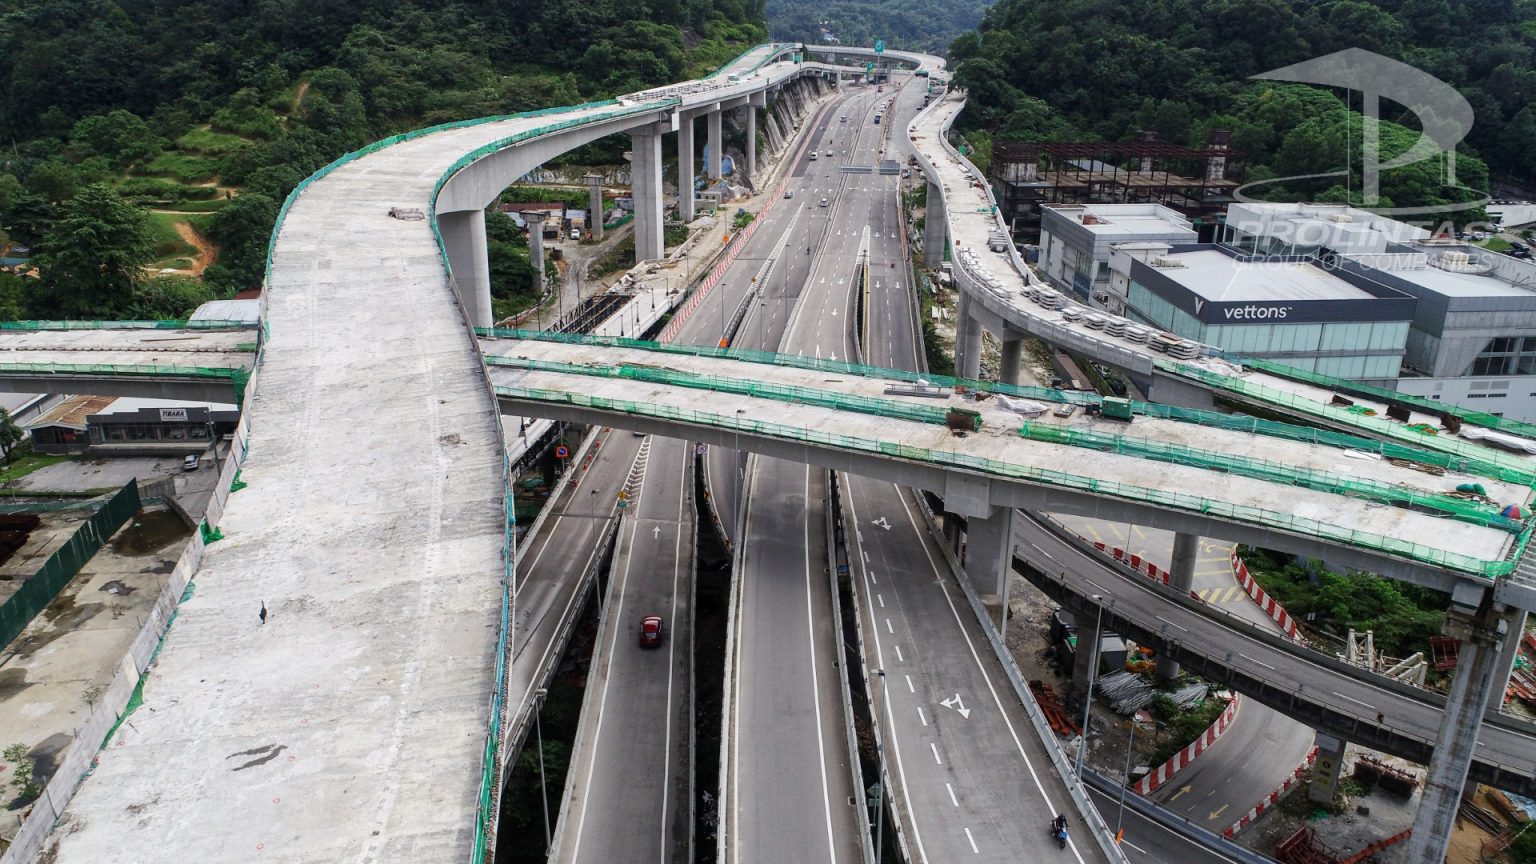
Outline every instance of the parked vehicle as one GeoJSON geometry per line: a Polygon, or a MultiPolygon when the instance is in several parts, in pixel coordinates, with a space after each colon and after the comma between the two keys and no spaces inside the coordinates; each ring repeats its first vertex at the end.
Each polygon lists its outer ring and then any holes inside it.
{"type": "Polygon", "coordinates": [[[185,457],[182,467],[184,471],[195,471],[200,467],[199,458],[197,455],[189,455],[185,457]]]}

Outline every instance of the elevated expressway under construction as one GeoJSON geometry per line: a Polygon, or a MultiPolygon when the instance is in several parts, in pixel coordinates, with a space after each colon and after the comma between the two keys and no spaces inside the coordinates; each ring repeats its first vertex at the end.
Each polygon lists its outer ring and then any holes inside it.
{"type": "MultiPolygon", "coordinates": [[[[275,237],[256,359],[245,335],[202,333],[205,375],[244,389],[244,419],[224,484],[240,471],[246,489],[227,495],[195,548],[190,585],[146,687],[147,710],[117,731],[91,776],[46,827],[53,861],[244,860],[266,852],[294,861],[479,859],[486,848],[502,764],[510,610],[508,498],[499,412],[568,419],[700,441],[928,490],[969,521],[968,571],[988,586],[1013,568],[1014,509],[1099,516],[1307,554],[1452,593],[1465,641],[1457,683],[1444,703],[1404,695],[1392,708],[1431,769],[1411,860],[1438,863],[1467,771],[1527,790],[1536,771],[1536,735],[1515,723],[1480,726],[1497,673],[1501,622],[1536,606],[1536,585],[1522,558],[1532,526],[1446,493],[1459,481],[1480,482],[1499,503],[1530,504],[1536,465],[1528,456],[1449,436],[1415,438],[1383,420],[1337,415],[1306,386],[1205,361],[1178,363],[1073,327],[1029,307],[1032,278],[1014,255],[984,252],[996,219],[975,173],[942,139],[964,99],[939,99],[908,128],[962,266],[961,372],[974,376],[981,326],[996,327],[1016,362],[1019,337],[1028,332],[1147,377],[1149,394],[1196,402],[1215,389],[1278,406],[1331,432],[1151,404],[1137,405],[1135,423],[1034,410],[1094,398],[968,381],[920,381],[915,373],[803,358],[479,330],[489,315],[476,220],[505,183],[563,151],[616,131],[635,135],[641,243],[660,242],[659,137],[679,110],[712,110],[832,69],[785,60],[794,47],[770,45],[745,54],[709,86],[445,128],[389,140],[338,161],[294,193],[275,237]],[[420,221],[391,217],[402,207],[431,215],[420,221]],[[276,612],[266,624],[254,612],[263,601],[276,612]],[[344,440],[325,433],[337,425],[357,432],[344,440]]],[[[183,379],[192,364],[124,353],[127,330],[70,359],[58,336],[0,337],[18,365],[0,368],[11,389],[35,388],[63,373],[146,386],[183,379]]],[[[1201,647],[1161,634],[1215,671],[1235,653],[1256,657],[1257,636],[1234,633],[1201,647]]],[[[1389,749],[1407,746],[1356,715],[1353,734],[1389,749]]],[[[1093,583],[1061,575],[1058,597],[1078,605],[1093,583]]],[[[1332,689],[1355,674],[1330,668],[1332,689]]],[[[1128,633],[1146,620],[1125,608],[1128,633]]]]}

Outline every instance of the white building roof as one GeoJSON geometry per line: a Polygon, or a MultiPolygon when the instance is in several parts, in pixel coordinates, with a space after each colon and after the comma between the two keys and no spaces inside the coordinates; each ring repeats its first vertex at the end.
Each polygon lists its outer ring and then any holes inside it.
{"type": "Polygon", "coordinates": [[[1219,302],[1375,299],[1371,294],[1316,266],[1299,262],[1245,262],[1213,249],[1204,249],[1162,257],[1178,261],[1181,266],[1156,268],[1158,272],[1202,298],[1219,302]]]}
{"type": "Polygon", "coordinates": [[[221,300],[205,302],[196,309],[189,319],[199,321],[205,320],[234,321],[257,323],[260,317],[260,301],[256,299],[245,299],[243,300],[221,300]]]}

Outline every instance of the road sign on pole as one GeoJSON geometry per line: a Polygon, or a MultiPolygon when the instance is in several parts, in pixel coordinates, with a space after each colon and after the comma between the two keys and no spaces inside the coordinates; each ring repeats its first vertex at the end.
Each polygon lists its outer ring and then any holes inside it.
{"type": "Polygon", "coordinates": [[[559,459],[565,459],[569,457],[569,451],[567,447],[563,445],[560,445],[555,448],[555,457],[559,459]]]}
{"type": "Polygon", "coordinates": [[[885,44],[884,40],[876,40],[874,48],[875,53],[880,54],[885,52],[885,44]]]}

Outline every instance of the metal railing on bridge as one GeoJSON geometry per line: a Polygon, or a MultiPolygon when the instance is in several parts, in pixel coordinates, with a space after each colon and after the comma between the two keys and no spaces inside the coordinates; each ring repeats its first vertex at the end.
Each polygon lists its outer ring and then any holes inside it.
{"type": "Polygon", "coordinates": [[[1519,534],[1524,528],[1522,521],[1501,516],[1500,505],[1419,490],[1364,478],[1343,476],[1333,472],[1228,453],[1203,450],[1144,438],[1068,428],[1056,424],[1026,421],[1019,430],[1020,435],[1031,440],[1121,454],[1144,459],[1199,468],[1399,506],[1405,505],[1441,511],[1460,521],[1519,534]]]}
{"type": "Polygon", "coordinates": [[[624,414],[901,459],[943,468],[979,473],[1203,515],[1212,518],[1290,532],[1391,555],[1471,575],[1493,578],[1511,573],[1530,539],[1533,527],[1526,527],[1504,559],[1487,560],[1372,532],[1356,530],[1286,512],[1216,500],[1207,497],[1084,476],[1060,470],[1014,464],[971,455],[899,444],[783,424],[738,418],[656,404],[605,398],[559,390],[496,386],[497,396],[515,401],[579,406],[609,413],[624,414]]]}
{"type": "Polygon", "coordinates": [[[35,320],[0,322],[0,331],[119,330],[202,330],[257,329],[259,322],[235,320],[169,319],[167,320],[35,320]]]}

